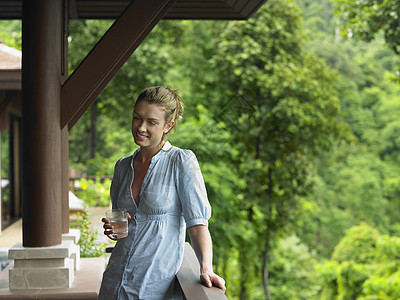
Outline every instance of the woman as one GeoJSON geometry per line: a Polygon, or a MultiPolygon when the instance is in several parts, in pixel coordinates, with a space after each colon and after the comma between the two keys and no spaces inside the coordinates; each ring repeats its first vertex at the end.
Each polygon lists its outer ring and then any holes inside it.
{"type": "MultiPolygon", "coordinates": [[[[181,117],[183,112],[183,104],[177,91],[169,87],[158,86],[146,89],[139,96],[134,107],[132,123],[132,134],[135,142],[139,147],[132,156],[120,159],[116,164],[110,192],[113,208],[126,208],[130,216],[128,237],[118,240],[103,276],[99,299],[185,299],[175,277],[182,261],[185,238],[185,230],[188,229],[192,244],[201,267],[201,281],[208,287],[214,285],[225,291],[225,281],[212,271],[212,240],[207,226],[211,213],[211,208],[208,201],[203,178],[196,158],[192,151],[178,148],[171,145],[166,139],[167,134],[181,117]]],[[[105,233],[110,239],[114,229],[107,218],[103,218],[105,233]]]]}

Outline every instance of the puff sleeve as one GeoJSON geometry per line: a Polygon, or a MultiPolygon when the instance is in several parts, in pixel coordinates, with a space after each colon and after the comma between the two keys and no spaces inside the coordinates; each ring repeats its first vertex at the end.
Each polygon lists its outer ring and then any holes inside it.
{"type": "Polygon", "coordinates": [[[211,207],[208,200],[206,189],[204,181],[197,158],[193,152],[189,150],[181,150],[177,157],[177,168],[176,172],[177,178],[177,186],[178,196],[182,207],[182,211],[186,224],[186,228],[196,225],[203,225],[208,226],[208,221],[211,216],[211,207]]]}

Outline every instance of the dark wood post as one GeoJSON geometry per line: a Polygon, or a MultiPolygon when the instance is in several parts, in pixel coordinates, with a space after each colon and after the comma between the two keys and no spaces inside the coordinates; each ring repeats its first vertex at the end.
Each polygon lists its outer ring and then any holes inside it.
{"type": "MultiPolygon", "coordinates": [[[[62,233],[65,234],[69,232],[69,133],[68,126],[63,126],[61,134],[61,180],[62,204],[61,203],[62,210],[62,226],[61,224],[62,233]]],[[[63,30],[61,54],[61,80],[62,84],[67,80],[68,76],[68,47],[69,25],[69,1],[64,0],[63,11],[63,19],[62,28],[63,30]]]]}
{"type": "Polygon", "coordinates": [[[23,246],[28,247],[40,247],[57,245],[61,243],[61,137],[60,114],[61,72],[62,1],[63,0],[23,0],[22,32],[22,85],[23,89],[22,102],[22,125],[23,143],[22,147],[23,187],[23,246]]]}
{"type": "Polygon", "coordinates": [[[61,204],[62,210],[62,233],[64,234],[69,232],[69,137],[68,126],[66,126],[62,129],[61,136],[62,134],[61,141],[62,148],[61,151],[61,180],[62,206],[61,204]]]}

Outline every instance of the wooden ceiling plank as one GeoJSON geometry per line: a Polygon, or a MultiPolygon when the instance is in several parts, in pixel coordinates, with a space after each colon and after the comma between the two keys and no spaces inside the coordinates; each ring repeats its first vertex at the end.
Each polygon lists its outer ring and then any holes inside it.
{"type": "Polygon", "coordinates": [[[164,16],[175,0],[153,0],[151,6],[149,6],[147,0],[136,0],[131,3],[120,17],[114,23],[103,37],[68,79],[62,88],[61,99],[61,127],[68,125],[70,129],[83,114],[86,110],[96,99],[100,93],[144,39],[152,29],[164,16]]]}
{"type": "Polygon", "coordinates": [[[240,20],[246,20],[246,18],[242,16],[237,13],[229,14],[230,13],[218,14],[213,15],[208,13],[209,14],[196,14],[190,15],[192,14],[186,14],[184,18],[183,18],[181,14],[170,14],[166,17],[163,19],[170,20],[182,19],[189,20],[240,20]]]}
{"type": "Polygon", "coordinates": [[[179,7],[182,8],[196,8],[200,7],[207,8],[213,9],[211,8],[217,7],[226,8],[227,6],[225,2],[192,2],[178,1],[171,9],[173,10],[179,7]]]}
{"type": "MultiPolygon", "coordinates": [[[[210,13],[209,9],[205,8],[196,8],[196,10],[191,10],[187,8],[175,8],[172,13],[179,14],[197,15],[198,13],[199,15],[206,14],[210,14],[210,13]]],[[[214,8],[213,10],[213,14],[219,15],[220,14],[232,13],[236,13],[233,9],[219,8],[214,8]]],[[[168,13],[171,14],[171,13],[172,12],[168,13]]]]}

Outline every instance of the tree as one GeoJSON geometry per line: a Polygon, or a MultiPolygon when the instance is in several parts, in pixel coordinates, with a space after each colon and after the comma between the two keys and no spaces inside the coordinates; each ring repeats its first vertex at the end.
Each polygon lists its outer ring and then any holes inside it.
{"type": "MultiPolygon", "coordinates": [[[[400,0],[381,0],[377,1],[373,0],[356,1],[350,0],[337,0],[336,10],[336,14],[341,20],[340,24],[343,36],[351,38],[354,35],[366,41],[370,41],[382,33],[386,43],[392,51],[398,55],[400,55],[400,18],[399,14],[400,10],[400,0]]],[[[400,82],[400,66],[396,72],[396,80],[400,82]]]]}
{"type": "Polygon", "coordinates": [[[381,0],[377,1],[371,0],[358,1],[348,0],[337,0],[336,14],[341,18],[342,22],[341,24],[344,35],[350,37],[355,35],[366,41],[370,41],[379,33],[383,31],[386,42],[389,46],[396,54],[400,54],[400,20],[399,16],[400,8],[400,0],[381,0]]]}
{"type": "Polygon", "coordinates": [[[297,216],[300,196],[307,195],[312,189],[313,167],[311,159],[317,152],[329,149],[333,139],[340,136],[345,128],[337,119],[339,112],[339,102],[333,89],[335,74],[320,60],[304,51],[304,37],[301,30],[301,20],[299,11],[292,1],[280,1],[276,0],[267,2],[255,16],[246,22],[229,22],[222,33],[215,58],[215,69],[219,71],[222,81],[217,82],[229,104],[225,105],[222,99],[220,106],[223,110],[219,115],[224,116],[233,132],[235,145],[241,154],[238,164],[240,172],[246,181],[245,201],[242,208],[248,219],[257,226],[258,238],[252,241],[251,245],[243,245],[242,262],[248,264],[253,253],[246,250],[252,248],[262,252],[263,267],[262,271],[266,297],[270,298],[269,278],[268,270],[271,241],[286,231],[297,216]]]}
{"type": "Polygon", "coordinates": [[[373,227],[364,222],[347,230],[344,237],[336,247],[331,260],[319,265],[321,276],[325,282],[325,287],[321,294],[321,299],[330,299],[334,298],[347,299],[397,299],[400,295],[400,284],[399,286],[400,273],[398,269],[398,265],[400,261],[399,253],[400,247],[400,238],[387,235],[383,235],[373,227]]]}
{"type": "MultiPolygon", "coordinates": [[[[357,39],[338,39],[333,30],[329,35],[323,34],[323,26],[313,20],[321,15],[323,5],[314,1],[298,0],[303,6],[304,15],[311,20],[304,21],[310,33],[306,49],[324,59],[330,67],[338,70],[339,76],[335,86],[341,102],[342,116],[345,122],[349,124],[354,135],[350,143],[337,143],[334,150],[329,153],[319,154],[316,162],[318,175],[314,194],[304,197],[309,209],[305,211],[297,232],[303,241],[324,257],[328,257],[347,229],[363,220],[378,228],[384,233],[399,234],[398,217],[392,212],[399,210],[398,195],[398,159],[396,126],[399,114],[398,105],[398,87],[391,79],[400,61],[400,57],[383,45],[383,39],[379,33],[375,39],[368,42],[357,39]]],[[[331,19],[330,24],[336,26],[340,14],[331,19]]],[[[361,7],[367,1],[357,1],[361,7]]]]}
{"type": "Polygon", "coordinates": [[[319,288],[318,281],[318,275],[315,266],[317,263],[317,257],[314,251],[312,251],[305,245],[301,243],[298,237],[291,235],[278,241],[272,250],[271,257],[272,257],[270,267],[272,276],[271,277],[271,299],[301,299],[306,300],[315,299],[314,296],[316,295],[319,288]]]}
{"type": "Polygon", "coordinates": [[[19,50],[22,50],[22,32],[21,28],[23,23],[19,20],[0,20],[0,41],[4,42],[7,46],[15,48],[19,50]]]}

